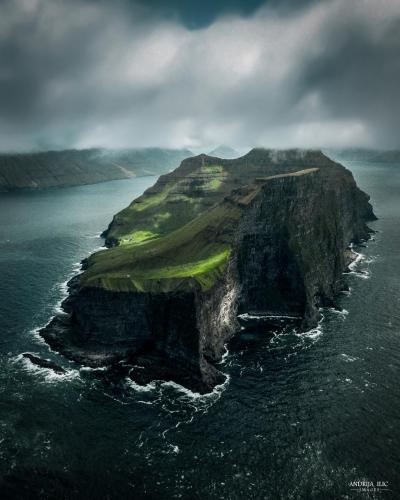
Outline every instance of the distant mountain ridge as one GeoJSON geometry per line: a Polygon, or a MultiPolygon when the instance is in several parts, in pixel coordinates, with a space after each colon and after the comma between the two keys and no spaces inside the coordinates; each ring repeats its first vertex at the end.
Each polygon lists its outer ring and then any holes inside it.
{"type": "Polygon", "coordinates": [[[400,150],[382,150],[378,149],[356,148],[346,148],[344,149],[327,149],[326,152],[339,159],[353,160],[360,161],[370,161],[387,162],[400,161],[400,150]]]}
{"type": "Polygon", "coordinates": [[[37,189],[72,186],[97,183],[111,180],[124,179],[136,176],[157,175],[167,173],[178,166],[182,160],[192,155],[191,151],[184,149],[142,148],[138,149],[113,149],[96,148],[92,149],[52,151],[18,154],[0,154],[0,191],[9,191],[23,189],[37,189]]]}
{"type": "Polygon", "coordinates": [[[225,145],[220,145],[208,153],[209,156],[227,159],[233,159],[237,158],[241,156],[237,151],[230,147],[225,145]]]}

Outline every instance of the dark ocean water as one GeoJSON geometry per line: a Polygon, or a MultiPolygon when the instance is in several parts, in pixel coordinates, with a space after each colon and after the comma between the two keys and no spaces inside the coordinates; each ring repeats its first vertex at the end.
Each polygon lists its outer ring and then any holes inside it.
{"type": "Polygon", "coordinates": [[[324,319],[317,329],[303,334],[288,333],[272,336],[244,331],[234,339],[221,367],[228,376],[226,384],[207,396],[194,395],[173,384],[157,382],[141,389],[126,381],[114,386],[102,382],[93,370],[83,369],[49,350],[34,331],[47,322],[65,292],[64,282],[76,270],[76,263],[103,243],[97,235],[106,227],[113,214],[155,181],[153,177],[45,192],[0,195],[0,498],[99,499],[285,499],[400,498],[400,202],[400,164],[372,164],[348,161],[361,187],[370,194],[379,220],[371,225],[378,232],[367,246],[357,250],[363,254],[349,278],[351,293],[340,298],[343,313],[324,310],[324,319]],[[47,357],[69,369],[66,376],[57,375],[20,358],[25,350],[47,357]],[[388,481],[389,492],[355,492],[348,483],[358,480],[388,481]]]}

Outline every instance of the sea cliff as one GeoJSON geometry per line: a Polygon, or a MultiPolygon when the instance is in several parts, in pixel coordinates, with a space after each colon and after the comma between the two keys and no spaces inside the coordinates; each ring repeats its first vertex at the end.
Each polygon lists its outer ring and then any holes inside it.
{"type": "Polygon", "coordinates": [[[291,317],[302,330],[315,326],[319,319],[321,306],[334,304],[335,296],[345,286],[343,274],[351,260],[350,245],[368,239],[369,231],[366,222],[375,218],[367,195],[358,188],[350,172],[318,151],[279,151],[256,149],[236,160],[225,160],[204,155],[187,159],[172,173],[162,176],[156,184],[115,217],[105,234],[109,249],[96,253],[84,262],[84,272],[70,281],[70,294],[63,304],[65,314],[54,318],[41,334],[50,345],[68,357],[89,366],[109,366],[141,383],[156,379],[173,380],[199,392],[209,391],[225,377],[216,367],[224,352],[224,345],[239,327],[238,317],[245,314],[272,318],[291,317]]]}

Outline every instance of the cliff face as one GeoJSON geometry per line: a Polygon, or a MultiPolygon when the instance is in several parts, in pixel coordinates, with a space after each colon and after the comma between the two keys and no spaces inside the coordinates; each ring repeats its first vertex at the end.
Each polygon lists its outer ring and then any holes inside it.
{"type": "Polygon", "coordinates": [[[254,149],[243,157],[235,159],[225,159],[204,155],[185,159],[178,168],[169,174],[160,176],[156,184],[147,190],[129,206],[116,215],[105,234],[107,246],[139,242],[164,235],[183,226],[219,202],[234,189],[252,182],[257,178],[292,172],[313,167],[323,168],[328,167],[333,170],[343,169],[318,151],[305,151],[293,150],[283,151],[254,149]]]}
{"type": "Polygon", "coordinates": [[[8,191],[22,189],[34,189],[82,185],[146,175],[159,175],[177,167],[182,160],[192,154],[187,150],[175,150],[151,148],[143,149],[123,149],[119,150],[99,149],[52,151],[28,154],[0,154],[0,191],[8,191]]]}
{"type": "MultiPolygon", "coordinates": [[[[276,159],[276,152],[255,150],[253,167],[243,168],[247,161],[239,159],[224,165],[227,187],[214,191],[214,204],[207,208],[209,201],[199,208],[197,217],[163,235],[129,243],[121,236],[117,247],[96,254],[87,261],[85,273],[71,282],[70,295],[63,305],[67,316],[54,319],[42,333],[47,341],[70,358],[94,366],[124,361],[122,371],[140,383],[157,378],[174,380],[200,392],[208,391],[224,378],[214,365],[221,359],[225,343],[238,327],[237,316],[246,313],[274,317],[293,316],[304,329],[317,324],[320,306],[333,303],[335,295],[343,286],[343,272],[348,264],[348,244],[369,238],[365,220],[374,218],[367,196],[358,189],[350,172],[319,153],[290,152],[276,159]]],[[[195,159],[190,159],[166,180],[172,183],[179,174],[181,182],[196,176],[195,159]]],[[[216,158],[198,157],[197,169],[203,175],[205,166],[216,163],[216,158]]],[[[133,220],[128,225],[132,235],[133,220]]],[[[222,170],[214,170],[218,177],[222,170]]]]}

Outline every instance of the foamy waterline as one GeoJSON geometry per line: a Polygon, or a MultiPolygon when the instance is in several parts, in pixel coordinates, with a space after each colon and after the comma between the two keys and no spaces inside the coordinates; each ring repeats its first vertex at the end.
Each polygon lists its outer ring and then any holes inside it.
{"type": "MultiPolygon", "coordinates": [[[[26,371],[32,374],[40,376],[46,383],[57,383],[65,381],[70,381],[79,378],[80,374],[78,369],[68,368],[63,367],[66,373],[58,373],[51,368],[43,367],[39,366],[34,363],[28,358],[26,358],[23,354],[19,354],[13,358],[13,362],[22,364],[26,371]]],[[[37,355],[37,353],[31,353],[37,355]]]]}
{"type": "Polygon", "coordinates": [[[344,308],[340,309],[333,307],[327,309],[329,310],[329,311],[340,316],[345,317],[349,314],[349,311],[345,309],[344,308]]]}
{"type": "Polygon", "coordinates": [[[230,375],[224,373],[225,381],[221,384],[217,385],[208,393],[202,394],[191,390],[173,381],[154,380],[144,385],[141,385],[137,383],[129,377],[126,378],[126,384],[137,392],[139,393],[154,392],[158,392],[163,389],[168,388],[172,388],[179,393],[187,396],[190,400],[201,401],[207,401],[216,397],[219,398],[229,384],[230,380],[230,375]]]}
{"type": "MultiPolygon", "coordinates": [[[[52,310],[52,314],[49,320],[44,324],[32,328],[29,332],[37,342],[44,346],[46,346],[49,351],[57,353],[59,351],[54,351],[46,342],[40,334],[40,331],[46,327],[55,315],[61,316],[66,314],[62,307],[62,303],[69,296],[69,289],[68,284],[71,280],[73,278],[83,273],[82,266],[83,259],[72,263],[71,270],[63,281],[55,284],[53,288],[54,290],[58,290],[60,297],[55,304],[52,310]]],[[[104,244],[93,249],[89,255],[98,251],[106,249],[104,244]]],[[[98,235],[92,235],[86,237],[90,238],[101,238],[102,233],[98,233],[98,235]]]]}

